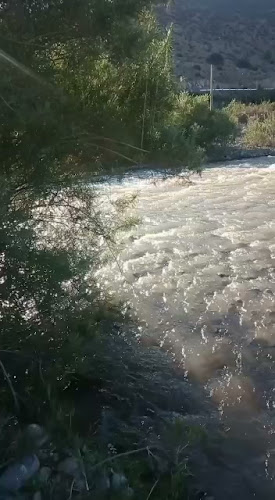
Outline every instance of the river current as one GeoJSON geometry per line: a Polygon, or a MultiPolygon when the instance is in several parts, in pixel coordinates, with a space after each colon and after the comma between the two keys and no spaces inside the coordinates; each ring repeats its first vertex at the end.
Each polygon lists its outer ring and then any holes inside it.
{"type": "MultiPolygon", "coordinates": [[[[131,209],[131,214],[141,218],[138,226],[120,236],[121,251],[116,259],[103,264],[98,274],[98,278],[103,288],[128,306],[137,323],[137,337],[147,346],[156,346],[171,353],[171,357],[182,371],[182,376],[203,387],[206,395],[217,410],[229,434],[228,469],[235,467],[242,480],[233,485],[213,487],[213,498],[275,498],[275,242],[275,159],[271,157],[210,166],[200,175],[194,175],[188,180],[179,176],[162,179],[160,174],[152,176],[150,172],[129,175],[104,187],[103,193],[110,201],[137,193],[136,203],[131,209]]],[[[219,477],[211,482],[219,484],[219,477]]]]}

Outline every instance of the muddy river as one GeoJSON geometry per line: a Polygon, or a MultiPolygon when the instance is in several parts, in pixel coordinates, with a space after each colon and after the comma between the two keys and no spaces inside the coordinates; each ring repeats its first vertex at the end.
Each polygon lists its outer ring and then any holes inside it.
{"type": "Polygon", "coordinates": [[[185,377],[194,383],[204,387],[205,397],[211,399],[229,435],[227,448],[220,460],[224,462],[224,472],[220,474],[218,464],[213,478],[208,478],[211,497],[219,500],[233,498],[275,498],[275,249],[275,158],[266,158],[225,164],[218,164],[203,171],[202,175],[193,175],[188,182],[182,177],[161,178],[161,174],[131,174],[104,187],[104,196],[111,200],[137,193],[136,203],[130,211],[141,220],[138,226],[120,236],[121,251],[116,259],[104,264],[98,274],[101,285],[130,308],[138,324],[137,335],[141,342],[169,351],[185,377]]]}

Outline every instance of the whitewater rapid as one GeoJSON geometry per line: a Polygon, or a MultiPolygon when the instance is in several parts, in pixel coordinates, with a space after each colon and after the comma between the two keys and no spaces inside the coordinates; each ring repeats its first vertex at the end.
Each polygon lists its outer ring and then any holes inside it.
{"type": "MultiPolygon", "coordinates": [[[[120,235],[117,258],[103,263],[97,275],[101,287],[109,292],[115,299],[123,302],[137,323],[136,335],[144,345],[158,347],[169,352],[184,376],[204,386],[205,391],[224,419],[229,418],[229,430],[237,422],[232,439],[239,433],[248,433],[256,458],[262,461],[263,474],[272,482],[275,475],[275,356],[275,157],[208,166],[201,175],[192,175],[188,180],[178,175],[162,179],[162,173],[143,172],[131,174],[102,187],[102,195],[109,202],[133,194],[137,195],[136,203],[128,213],[140,219],[138,226],[120,235]]],[[[270,498],[267,492],[262,498],[270,498]]]]}

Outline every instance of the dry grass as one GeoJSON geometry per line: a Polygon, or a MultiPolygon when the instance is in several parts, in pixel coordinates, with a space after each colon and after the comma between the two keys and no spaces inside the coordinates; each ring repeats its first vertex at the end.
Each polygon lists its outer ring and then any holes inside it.
{"type": "Polygon", "coordinates": [[[260,147],[265,148],[275,148],[275,102],[262,102],[260,105],[252,104],[247,105],[233,100],[226,109],[227,112],[233,121],[239,126],[239,130],[242,138],[242,143],[245,147],[252,148],[256,148],[260,147]]]}
{"type": "Polygon", "coordinates": [[[272,117],[268,118],[263,121],[259,121],[255,120],[250,122],[248,126],[244,135],[244,144],[248,147],[256,147],[275,148],[275,112],[272,117]]]}
{"type": "Polygon", "coordinates": [[[250,121],[258,121],[262,122],[275,116],[275,102],[263,102],[260,104],[246,104],[236,101],[232,101],[226,109],[230,116],[235,122],[239,124],[246,124],[250,121]]]}

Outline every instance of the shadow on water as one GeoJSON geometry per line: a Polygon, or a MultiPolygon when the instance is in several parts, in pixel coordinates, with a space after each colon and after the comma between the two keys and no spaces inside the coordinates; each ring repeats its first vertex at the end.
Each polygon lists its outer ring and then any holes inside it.
{"type": "MultiPolygon", "coordinates": [[[[273,413],[267,414],[266,410],[271,404],[269,399],[274,391],[273,360],[274,347],[265,340],[259,338],[247,343],[247,335],[251,330],[251,325],[245,322],[240,325],[240,310],[243,305],[240,300],[230,306],[227,314],[223,317],[217,313],[207,325],[203,324],[204,340],[190,339],[184,343],[184,361],[182,357],[182,341],[174,334],[166,336],[161,348],[171,355],[177,368],[177,374],[182,373],[191,383],[196,382],[192,389],[196,393],[198,382],[205,388],[204,398],[210,399],[213,405],[220,413],[215,416],[217,425],[223,429],[223,438],[202,452],[198,453],[191,460],[196,477],[200,478],[202,488],[214,495],[214,498],[232,498],[237,495],[241,498],[274,498],[274,487],[275,443],[273,413]],[[267,386],[269,386],[271,394],[267,395],[267,386]]],[[[150,346],[150,341],[146,339],[143,343],[150,346]]]]}

